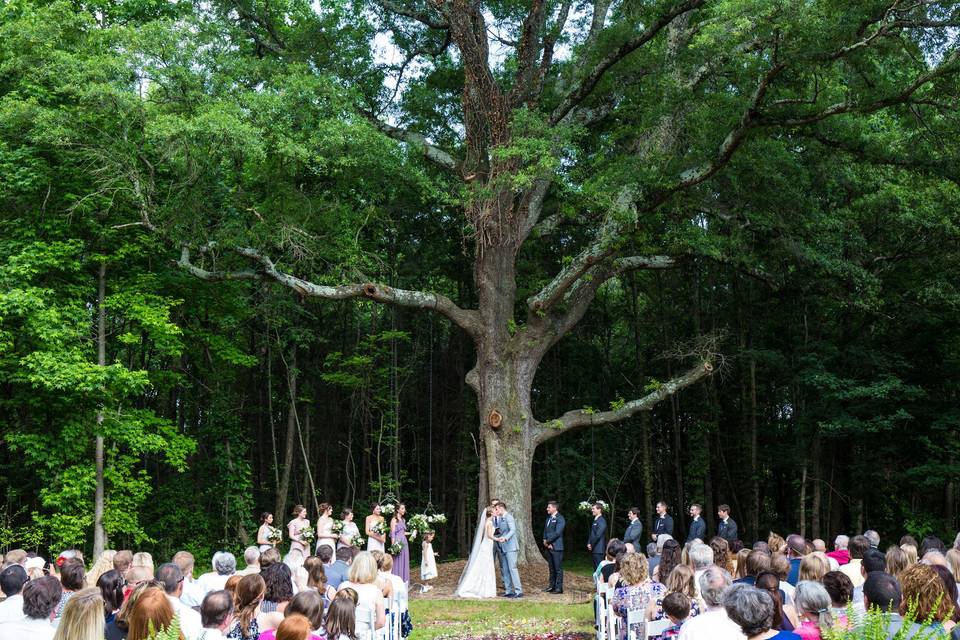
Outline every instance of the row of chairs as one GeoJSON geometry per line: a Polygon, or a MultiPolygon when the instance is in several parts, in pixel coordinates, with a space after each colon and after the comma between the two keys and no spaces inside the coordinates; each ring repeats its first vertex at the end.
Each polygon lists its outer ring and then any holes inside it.
{"type": "Polygon", "coordinates": [[[613,591],[606,582],[598,580],[596,585],[595,608],[595,625],[597,632],[597,640],[644,640],[661,635],[670,627],[670,620],[665,618],[657,621],[647,621],[644,626],[645,610],[627,610],[626,630],[632,629],[635,625],[639,625],[645,630],[642,638],[630,637],[623,628],[623,619],[615,613],[612,604],[613,591]]]}
{"type": "Polygon", "coordinates": [[[359,640],[402,640],[401,627],[402,612],[406,609],[406,603],[401,602],[395,593],[393,599],[384,597],[384,605],[386,617],[386,624],[380,630],[376,629],[376,611],[366,606],[358,605],[355,612],[356,626],[356,635],[359,640]]]}

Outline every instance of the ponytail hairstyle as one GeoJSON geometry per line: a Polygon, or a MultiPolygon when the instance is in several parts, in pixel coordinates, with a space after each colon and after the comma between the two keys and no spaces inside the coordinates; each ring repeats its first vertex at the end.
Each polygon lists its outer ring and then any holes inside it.
{"type": "Polygon", "coordinates": [[[794,598],[797,609],[810,616],[817,616],[817,626],[822,631],[832,629],[834,621],[830,610],[831,604],[831,598],[825,587],[820,582],[806,581],[801,581],[797,584],[794,598]]]}
{"type": "Polygon", "coordinates": [[[256,616],[259,607],[263,600],[266,590],[264,579],[258,574],[250,574],[243,577],[237,585],[235,595],[235,615],[242,638],[253,638],[251,625],[256,616]]]}

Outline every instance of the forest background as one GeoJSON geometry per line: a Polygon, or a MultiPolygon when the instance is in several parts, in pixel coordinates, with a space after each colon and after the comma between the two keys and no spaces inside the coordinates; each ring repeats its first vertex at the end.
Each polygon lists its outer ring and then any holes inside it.
{"type": "MultiPolygon", "coordinates": [[[[207,557],[215,548],[239,549],[252,540],[261,510],[285,523],[293,503],[353,506],[361,517],[389,490],[418,512],[429,504],[450,517],[435,546],[444,558],[468,551],[479,499],[489,496],[483,438],[493,438],[468,381],[478,343],[443,316],[360,296],[327,301],[264,276],[272,265],[324,286],[361,281],[436,292],[465,310],[483,303],[474,266],[489,239],[470,207],[492,190],[539,195],[543,213],[516,254],[516,314],[503,322],[504,336],[524,335],[543,309],[522,320],[523,302],[577,266],[594,236],[614,219],[618,245],[660,259],[604,272],[582,317],[545,352],[528,391],[536,418],[622,412],[623,419],[546,438],[532,455],[529,514],[536,532],[545,500],[559,499],[571,521],[570,541],[585,539],[587,519],[574,516],[576,502],[595,496],[610,503],[619,531],[626,508],[639,505],[649,526],[655,502],[702,503],[712,531],[716,505],[729,502],[745,540],[797,531],[812,538],[877,528],[885,538],[936,533],[951,539],[960,525],[960,227],[957,31],[960,13],[956,2],[450,2],[221,2],[3,0],[0,4],[0,484],[0,548],[92,548],[98,511],[109,548],[150,549],[162,558],[183,547],[207,557]],[[520,87],[535,26],[538,93],[509,109],[509,141],[484,146],[479,160],[468,93],[477,76],[457,22],[461,4],[500,50],[489,77],[504,87],[520,87]],[[690,358],[709,360],[715,370],[642,412],[624,408],[686,371],[690,358]],[[618,197],[627,183],[658,200],[624,226],[618,197]],[[709,163],[672,186],[667,178],[698,158],[709,163]],[[492,167],[510,161],[509,185],[495,183],[492,167]],[[552,118],[575,98],[579,120],[552,118]],[[270,255],[270,264],[228,247],[253,247],[270,255]],[[583,77],[617,55],[588,88],[583,77]],[[383,58],[384,33],[395,55],[383,58]]],[[[589,288],[591,261],[573,275],[589,288]]],[[[501,433],[528,429],[508,419],[501,433]]]]}

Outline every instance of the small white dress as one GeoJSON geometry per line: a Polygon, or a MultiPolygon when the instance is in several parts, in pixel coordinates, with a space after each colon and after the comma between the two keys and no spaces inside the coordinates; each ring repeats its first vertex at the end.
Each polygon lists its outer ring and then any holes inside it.
{"type": "Polygon", "coordinates": [[[431,542],[422,542],[421,580],[429,580],[437,577],[438,573],[434,551],[433,551],[431,542]]]}

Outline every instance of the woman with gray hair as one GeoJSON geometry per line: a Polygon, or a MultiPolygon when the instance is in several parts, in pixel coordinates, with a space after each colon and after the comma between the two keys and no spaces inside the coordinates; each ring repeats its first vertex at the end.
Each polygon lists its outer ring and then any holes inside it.
{"type": "Polygon", "coordinates": [[[802,581],[797,584],[795,596],[795,604],[802,625],[796,629],[796,634],[805,640],[819,640],[825,631],[833,628],[834,622],[830,608],[832,603],[830,594],[821,583],[812,581],[802,581]]]}
{"type": "Polygon", "coordinates": [[[774,603],[772,597],[764,591],[745,584],[734,584],[725,593],[723,599],[724,607],[729,618],[738,625],[749,640],[800,640],[800,636],[792,632],[772,629],[774,616],[774,603]]]}

